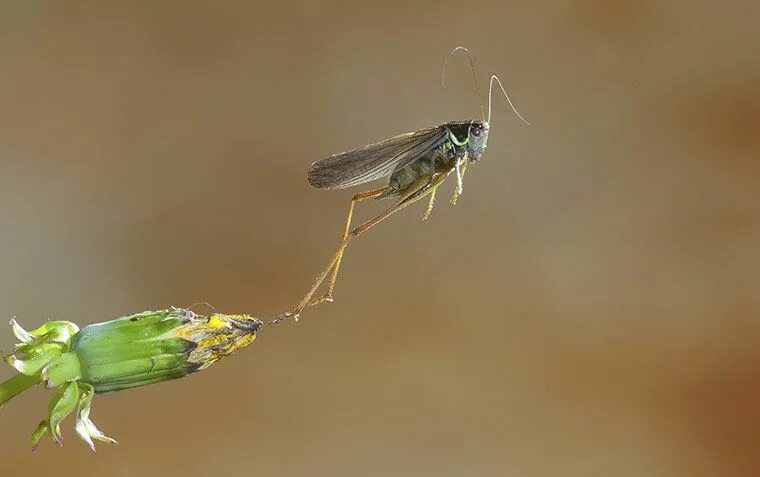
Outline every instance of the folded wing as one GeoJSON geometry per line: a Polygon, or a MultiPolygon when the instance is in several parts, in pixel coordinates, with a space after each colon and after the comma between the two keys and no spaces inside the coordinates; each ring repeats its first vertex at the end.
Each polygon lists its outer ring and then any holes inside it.
{"type": "Polygon", "coordinates": [[[311,185],[317,188],[328,189],[341,189],[365,183],[388,176],[396,170],[423,156],[432,149],[440,145],[446,138],[448,134],[445,127],[439,126],[400,135],[350,151],[337,154],[313,163],[308,172],[308,180],[311,185]]]}

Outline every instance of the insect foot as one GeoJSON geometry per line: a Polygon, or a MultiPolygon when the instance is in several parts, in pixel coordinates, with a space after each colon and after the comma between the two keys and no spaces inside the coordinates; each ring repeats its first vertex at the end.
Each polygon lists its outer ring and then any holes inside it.
{"type": "Polygon", "coordinates": [[[270,326],[275,326],[279,324],[283,321],[287,319],[292,317],[295,322],[298,322],[300,319],[300,313],[286,312],[279,315],[270,322],[270,326]]]}
{"type": "Polygon", "coordinates": [[[327,292],[327,294],[321,296],[313,299],[308,302],[308,306],[313,306],[326,302],[330,303],[334,302],[334,300],[331,294],[327,292]]]}

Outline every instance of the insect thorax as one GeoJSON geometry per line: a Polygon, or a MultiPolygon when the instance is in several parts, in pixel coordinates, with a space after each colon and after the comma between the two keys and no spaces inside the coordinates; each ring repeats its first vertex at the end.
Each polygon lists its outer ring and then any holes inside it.
{"type": "Polygon", "coordinates": [[[456,122],[451,122],[446,125],[446,128],[449,134],[448,140],[460,147],[463,147],[467,145],[469,138],[469,134],[472,121],[460,121],[456,122]]]}
{"type": "MultiPolygon", "coordinates": [[[[457,158],[463,157],[466,153],[466,146],[459,140],[461,132],[457,128],[456,132],[452,132],[442,143],[411,163],[393,173],[390,178],[389,185],[390,190],[386,196],[397,195],[402,195],[420,181],[424,179],[431,180],[436,173],[448,174],[455,166],[457,158]]],[[[467,133],[465,128],[464,138],[466,143],[467,133]]]]}

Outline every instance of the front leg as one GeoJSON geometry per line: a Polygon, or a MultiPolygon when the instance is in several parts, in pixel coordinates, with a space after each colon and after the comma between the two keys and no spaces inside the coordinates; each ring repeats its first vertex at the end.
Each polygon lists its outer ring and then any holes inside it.
{"type": "Polygon", "coordinates": [[[454,192],[450,200],[451,205],[456,205],[457,200],[463,191],[463,178],[466,171],[467,165],[468,163],[466,155],[459,159],[458,158],[455,168],[457,175],[457,184],[454,192]]]}

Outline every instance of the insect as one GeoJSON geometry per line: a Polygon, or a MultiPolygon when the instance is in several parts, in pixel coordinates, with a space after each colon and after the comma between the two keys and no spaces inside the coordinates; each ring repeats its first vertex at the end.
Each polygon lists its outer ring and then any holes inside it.
{"type": "Polygon", "coordinates": [[[297,322],[303,309],[324,302],[331,302],[338,273],[345,250],[351,240],[359,236],[400,210],[425,198],[429,200],[421,220],[427,220],[433,208],[437,190],[449,175],[455,174],[457,182],[450,202],[455,205],[463,189],[463,178],[468,165],[478,162],[485,151],[489,135],[493,86],[498,84],[511,108],[522,121],[529,124],[517,111],[498,77],[492,74],[489,84],[488,117],[483,110],[474,64],[470,51],[463,47],[457,47],[449,54],[443,68],[442,83],[445,87],[446,67],[450,58],[460,50],[468,55],[476,92],[483,120],[454,121],[400,135],[350,151],[333,155],[312,164],[308,172],[308,182],[314,187],[321,189],[342,189],[389,177],[387,185],[353,195],[350,202],[344,230],[337,250],[311,288],[291,312],[285,313],[276,318],[273,324],[292,316],[297,322]],[[368,199],[393,199],[395,203],[380,214],[355,228],[351,228],[355,204],[368,199]],[[313,296],[330,274],[326,292],[317,297],[313,296]]]}

